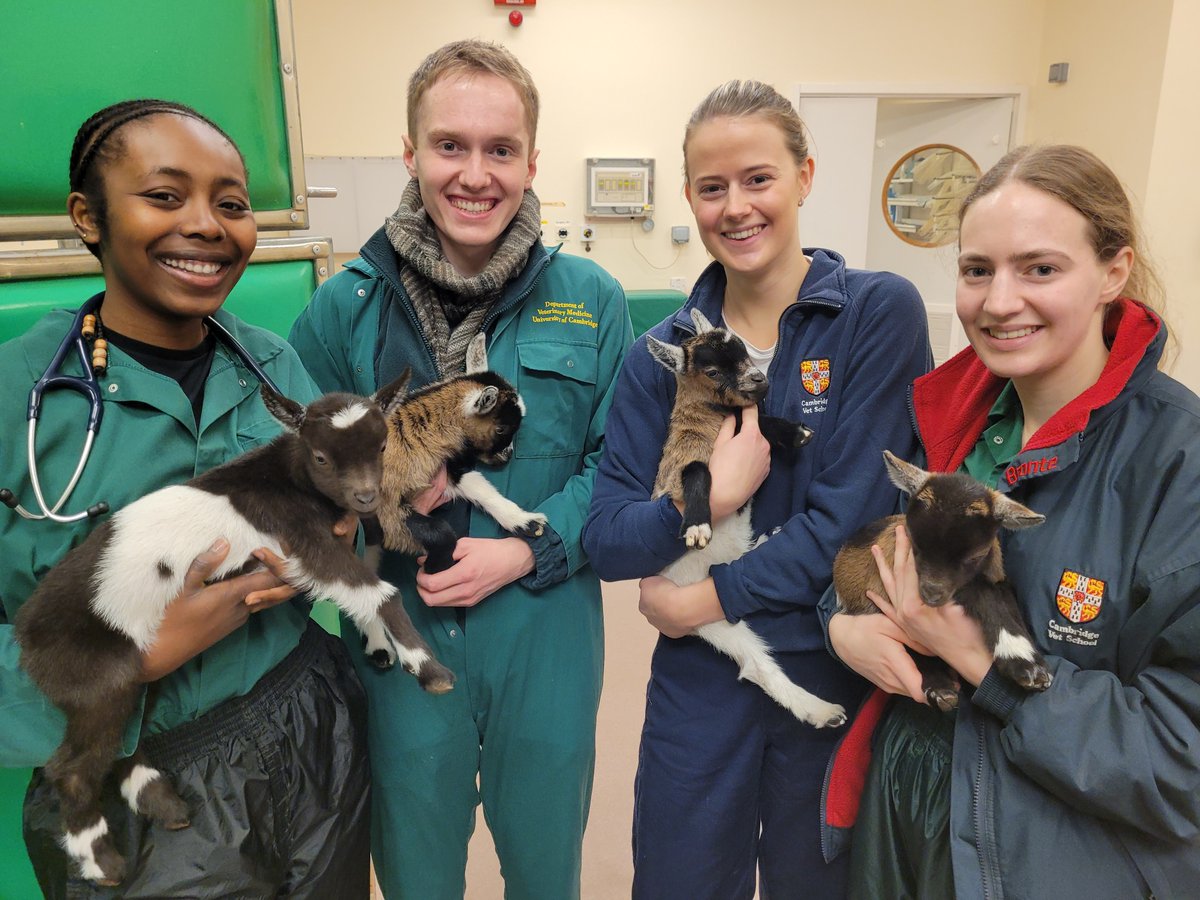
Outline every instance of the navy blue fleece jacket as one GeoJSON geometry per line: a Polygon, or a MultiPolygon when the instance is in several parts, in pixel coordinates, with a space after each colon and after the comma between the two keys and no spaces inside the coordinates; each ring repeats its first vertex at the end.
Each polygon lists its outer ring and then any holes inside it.
{"type": "MultiPolygon", "coordinates": [[[[812,263],[796,301],[781,316],[776,354],[769,369],[770,389],[760,408],[767,414],[802,421],[816,433],[802,450],[774,453],[770,474],[754,498],[752,521],[756,534],[772,533],[771,539],[733,563],[711,569],[723,610],[730,621],[745,619],[778,651],[817,650],[825,645],[814,607],[830,581],[832,560],[838,548],[860,525],[894,510],[897,494],[886,476],[880,453],[886,447],[906,459],[917,449],[906,407],[908,385],[931,367],[925,311],[915,287],[895,274],[849,270],[836,252],[806,249],[812,263]]],[[[583,536],[584,549],[602,580],[640,578],[659,572],[686,550],[679,532],[682,517],[667,498],[650,499],[675,393],[675,376],[652,358],[642,337],[629,352],[621,371],[606,428],[606,443],[583,536]]],[[[650,330],[655,338],[677,344],[694,332],[687,312],[694,306],[719,325],[726,280],[723,268],[715,262],[703,273],[682,311],[650,330]]]]}

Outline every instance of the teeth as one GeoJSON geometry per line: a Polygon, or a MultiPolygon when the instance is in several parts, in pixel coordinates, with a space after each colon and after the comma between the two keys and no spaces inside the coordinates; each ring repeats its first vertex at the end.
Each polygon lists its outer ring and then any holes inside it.
{"type": "Polygon", "coordinates": [[[744,230],[735,232],[726,232],[725,237],[735,240],[742,240],[757,234],[763,230],[765,226],[755,226],[744,230]]]}
{"type": "Polygon", "coordinates": [[[450,202],[454,207],[469,212],[476,213],[485,212],[491,209],[494,205],[494,201],[476,201],[454,200],[450,202]]]}
{"type": "Polygon", "coordinates": [[[1032,325],[1027,327],[1011,331],[1002,331],[995,328],[991,328],[987,329],[993,338],[1004,340],[1022,337],[1033,333],[1038,329],[1032,325]]]}
{"type": "Polygon", "coordinates": [[[220,270],[221,265],[217,263],[195,261],[195,260],[164,258],[161,262],[171,267],[197,274],[208,275],[216,274],[220,270]]]}

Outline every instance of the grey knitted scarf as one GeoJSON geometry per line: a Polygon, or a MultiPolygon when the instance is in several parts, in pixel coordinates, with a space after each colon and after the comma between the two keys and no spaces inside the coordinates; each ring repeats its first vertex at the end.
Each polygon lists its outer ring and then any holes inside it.
{"type": "Polygon", "coordinates": [[[401,260],[401,278],[425,334],[434,350],[439,370],[443,377],[463,371],[467,346],[478,332],[487,313],[509,281],[522,271],[532,247],[540,238],[540,201],[531,190],[525,191],[519,211],[501,238],[499,246],[483,271],[471,277],[462,276],[444,256],[435,227],[424,209],[417,181],[413,178],[405,189],[398,208],[385,222],[386,234],[401,260]]]}

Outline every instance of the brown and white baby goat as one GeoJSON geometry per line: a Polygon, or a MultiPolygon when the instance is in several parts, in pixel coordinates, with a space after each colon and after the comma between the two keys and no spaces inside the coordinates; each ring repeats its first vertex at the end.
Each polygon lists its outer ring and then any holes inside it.
{"type": "MultiPolygon", "coordinates": [[[[385,549],[425,556],[424,571],[434,573],[452,567],[457,536],[447,521],[419,513],[412,502],[427,489],[443,465],[447,471],[447,495],[467,500],[489,514],[509,533],[531,537],[541,535],[548,520],[543,514],[527,512],[505,497],[474,467],[479,464],[498,466],[510,460],[514,439],[526,411],[522,399],[509,382],[488,369],[485,333],[478,334],[468,347],[465,374],[447,378],[397,400],[390,406],[387,422],[389,431],[381,486],[382,498],[376,513],[385,549]]],[[[374,624],[363,631],[365,652],[373,664],[387,669],[396,661],[385,631],[374,624]]],[[[399,379],[401,394],[410,376],[408,370],[399,379]]]]}
{"type": "Polygon", "coordinates": [[[153,644],[166,607],[180,593],[191,561],[224,537],[230,551],[212,577],[217,580],[262,567],[251,553],[262,546],[287,559],[287,583],[316,599],[328,597],[361,627],[381,620],[392,633],[404,664],[432,694],[451,690],[455,676],[437,661],[412,624],[392,585],[382,582],[345,541],[333,535],[333,526],[348,510],[366,516],[374,511],[381,495],[382,453],[388,435],[384,412],[399,391],[398,381],[369,398],[346,394],[330,394],[305,407],[262,387],[263,402],[288,431],[269,443],[182,484],[155,491],[121,509],[47,573],[15,618],[21,664],[41,690],[67,716],[66,736],[45,768],[61,800],[65,848],[86,879],[113,886],[123,880],[126,863],[114,844],[101,808],[101,785],[112,770],[131,809],[172,830],[189,825],[188,806],[141,752],[117,762],[123,728],[135,710],[140,692],[141,654],[153,644]]]}
{"type": "MultiPolygon", "coordinates": [[[[967,614],[981,624],[986,645],[993,654],[998,672],[1030,691],[1047,690],[1053,679],[1025,624],[1011,586],[1005,576],[998,536],[1000,528],[1021,529],[1041,524],[1045,517],[962,473],[931,474],[884,451],[890,480],[911,497],[905,514],[876,519],[850,538],[834,560],[833,579],[840,609],[854,615],[880,612],[866,594],[869,590],[886,597],[871,550],[873,544],[879,545],[890,564],[894,556],[896,525],[903,524],[909,534],[923,602],[933,607],[958,602],[967,614]]],[[[953,673],[939,659],[913,654],[923,677],[923,688],[929,702],[945,712],[957,707],[958,693],[953,673]]]]}
{"type": "MultiPolygon", "coordinates": [[[[725,328],[714,328],[697,309],[689,312],[698,332],[678,347],[647,337],[648,348],[656,360],[674,373],[678,387],[652,497],[668,496],[684,505],[681,535],[690,549],[660,573],[681,586],[705,579],[711,566],[735,561],[753,546],[750,503],[713,525],[710,508],[711,474],[707,464],[724,417],[761,401],[769,387],[766,375],[751,362],[743,342],[725,328]]],[[[775,660],[768,645],[743,621],[733,624],[721,621],[699,627],[694,633],[739,664],[739,677],[759,685],[769,696],[801,720],[820,728],[845,724],[845,708],[820,699],[791,681],[775,660]]],[[[800,448],[810,440],[813,432],[802,424],[760,415],[758,426],[773,448],[800,448]]]]}

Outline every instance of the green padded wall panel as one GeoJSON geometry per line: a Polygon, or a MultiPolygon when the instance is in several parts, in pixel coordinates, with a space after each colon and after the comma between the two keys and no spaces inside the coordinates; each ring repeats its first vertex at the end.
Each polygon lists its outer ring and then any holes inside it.
{"type": "Polygon", "coordinates": [[[635,336],[640,336],[662,320],[676,313],[687,299],[687,294],[677,290],[670,289],[666,290],[626,290],[626,295],[635,336]]]}
{"type": "Polygon", "coordinates": [[[206,0],[202,3],[164,2],[153,3],[137,0],[44,0],[20,5],[5,14],[0,49],[0,68],[6,88],[0,92],[3,162],[0,166],[0,216],[65,215],[70,150],[75,132],[86,117],[109,103],[135,97],[154,97],[185,102],[215,121],[234,138],[248,161],[252,204],[258,211],[292,208],[286,122],[280,72],[274,0],[206,0]]]}

